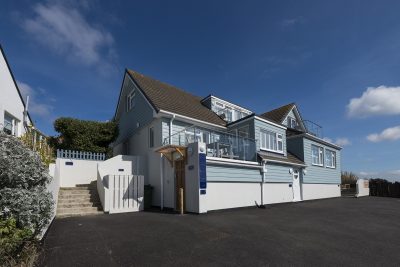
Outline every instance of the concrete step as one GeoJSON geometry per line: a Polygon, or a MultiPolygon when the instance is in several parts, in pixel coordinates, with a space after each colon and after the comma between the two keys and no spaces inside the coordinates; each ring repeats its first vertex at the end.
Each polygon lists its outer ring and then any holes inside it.
{"type": "Polygon", "coordinates": [[[76,195],[59,195],[58,200],[77,200],[92,201],[97,200],[100,198],[96,195],[80,195],[74,194],[76,195]]]}
{"type": "Polygon", "coordinates": [[[73,208],[57,208],[57,214],[74,214],[83,213],[81,214],[88,213],[97,212],[101,211],[102,213],[102,209],[99,207],[81,207],[77,208],[71,207],[73,208]]]}
{"type": "Polygon", "coordinates": [[[62,196],[77,196],[75,195],[80,196],[96,196],[98,195],[97,192],[93,192],[87,191],[85,192],[81,191],[75,192],[77,191],[71,191],[67,192],[65,191],[61,191],[57,193],[59,194],[57,195],[62,196]]]}
{"type": "Polygon", "coordinates": [[[94,212],[90,212],[80,213],[81,212],[75,213],[57,213],[56,217],[59,218],[72,217],[83,216],[94,215],[98,215],[105,214],[101,211],[92,211],[94,212]]]}
{"type": "Polygon", "coordinates": [[[88,202],[94,203],[92,202],[100,203],[99,198],[95,197],[86,197],[84,198],[59,198],[58,201],[58,205],[63,204],[83,203],[90,203],[88,202]]]}
{"type": "Polygon", "coordinates": [[[73,188],[75,189],[60,189],[59,193],[68,194],[83,193],[87,193],[96,192],[95,190],[83,189],[79,189],[73,188]]]}
{"type": "Polygon", "coordinates": [[[58,203],[57,207],[57,211],[59,209],[66,209],[66,208],[70,209],[75,208],[73,209],[88,208],[93,207],[97,208],[101,208],[101,206],[100,202],[88,202],[84,203],[58,203]]]}

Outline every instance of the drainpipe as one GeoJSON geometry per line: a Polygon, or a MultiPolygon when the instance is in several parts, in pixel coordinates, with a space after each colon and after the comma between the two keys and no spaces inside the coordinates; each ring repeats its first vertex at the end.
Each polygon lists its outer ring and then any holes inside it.
{"type": "Polygon", "coordinates": [[[267,160],[263,160],[262,163],[262,177],[261,192],[261,205],[264,206],[264,196],[263,198],[264,193],[264,189],[265,175],[265,171],[264,167],[267,163],[267,160]]]}
{"type": "Polygon", "coordinates": [[[163,165],[164,159],[162,154],[160,154],[160,177],[161,187],[160,185],[161,191],[161,203],[160,205],[162,211],[164,207],[164,163],[163,165]]]}
{"type": "Polygon", "coordinates": [[[169,144],[173,143],[171,142],[172,130],[173,122],[175,118],[175,116],[177,115],[173,114],[170,120],[169,129],[169,144]]]}

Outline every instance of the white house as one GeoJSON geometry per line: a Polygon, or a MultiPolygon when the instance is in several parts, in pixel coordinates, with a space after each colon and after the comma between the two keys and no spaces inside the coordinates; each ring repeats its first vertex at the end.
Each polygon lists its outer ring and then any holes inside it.
{"type": "Polygon", "coordinates": [[[27,126],[32,125],[32,121],[30,116],[27,111],[27,107],[22,96],[8,62],[5,53],[3,49],[0,44],[0,49],[1,53],[0,58],[0,127],[6,132],[10,134],[14,135],[18,137],[22,135],[26,132],[27,126]]]}

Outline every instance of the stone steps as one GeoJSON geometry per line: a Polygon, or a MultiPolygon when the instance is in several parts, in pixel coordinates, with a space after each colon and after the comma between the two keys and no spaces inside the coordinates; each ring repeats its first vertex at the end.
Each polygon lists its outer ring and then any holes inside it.
{"type": "Polygon", "coordinates": [[[76,187],[72,187],[60,188],[58,200],[57,211],[56,216],[58,217],[81,216],[88,215],[103,214],[101,205],[95,184],[89,185],[79,185],[76,187]]]}

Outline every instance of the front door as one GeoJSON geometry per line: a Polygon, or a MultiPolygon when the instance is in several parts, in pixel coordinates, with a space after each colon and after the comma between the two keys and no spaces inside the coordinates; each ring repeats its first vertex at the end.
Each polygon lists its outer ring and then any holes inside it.
{"type": "Polygon", "coordinates": [[[175,208],[176,206],[176,210],[180,211],[181,209],[182,201],[183,203],[183,210],[185,210],[185,162],[184,160],[174,161],[175,169],[175,187],[176,197],[175,199],[176,203],[175,208]],[[181,192],[183,192],[183,200],[181,200],[181,192]]]}
{"type": "Polygon", "coordinates": [[[300,173],[298,169],[294,169],[293,172],[293,182],[292,186],[293,192],[293,201],[301,201],[301,196],[300,179],[300,173]]]}

